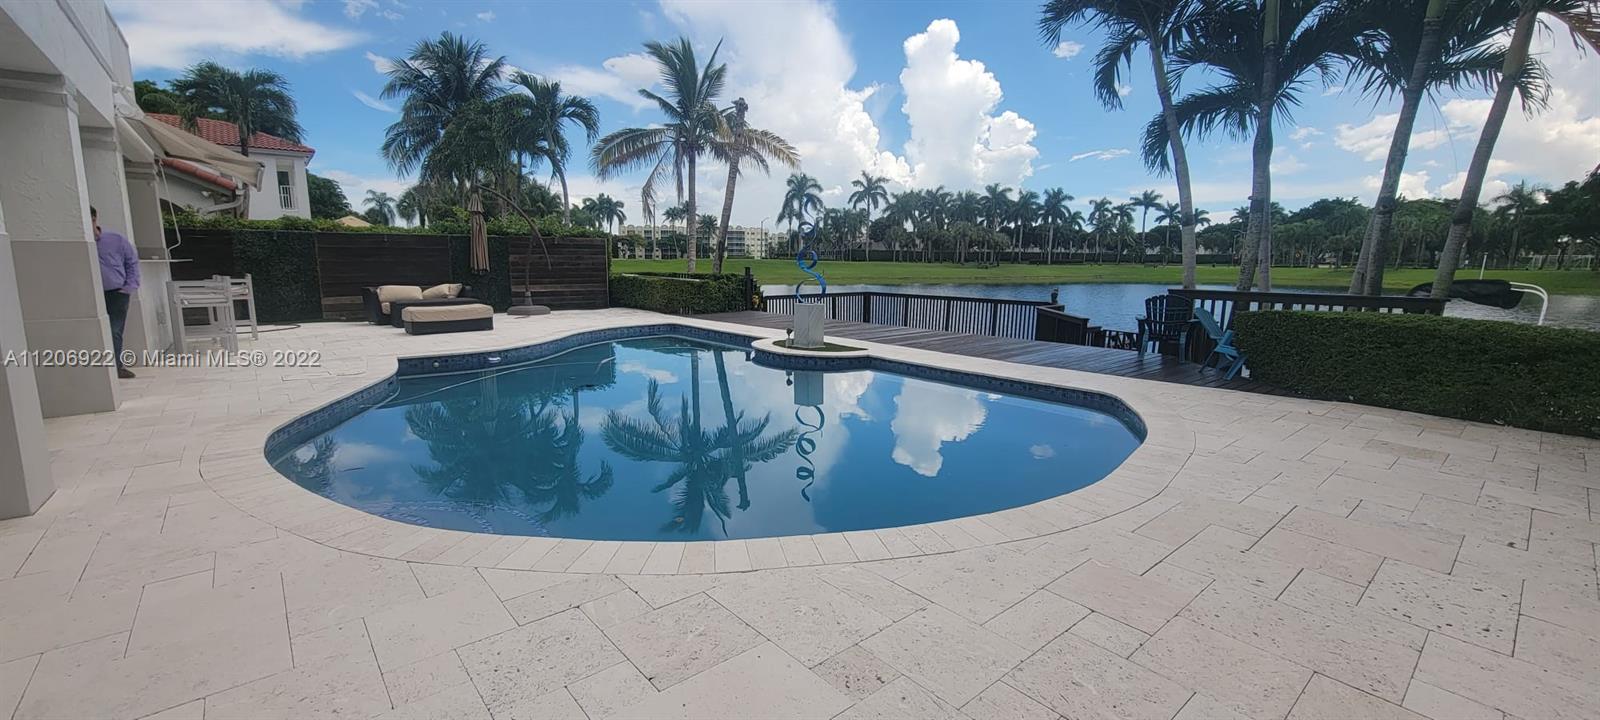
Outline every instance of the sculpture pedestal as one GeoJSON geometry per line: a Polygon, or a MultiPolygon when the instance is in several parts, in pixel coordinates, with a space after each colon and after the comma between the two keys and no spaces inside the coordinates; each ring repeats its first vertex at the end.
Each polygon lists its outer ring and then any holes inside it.
{"type": "Polygon", "coordinates": [[[827,308],[822,303],[796,303],[790,346],[803,349],[812,348],[821,348],[824,344],[824,327],[827,314],[827,308]]]}

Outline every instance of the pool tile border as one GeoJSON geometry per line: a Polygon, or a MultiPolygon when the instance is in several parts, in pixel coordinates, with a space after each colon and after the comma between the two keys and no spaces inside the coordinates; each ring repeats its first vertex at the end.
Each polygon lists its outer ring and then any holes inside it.
{"type": "MultiPolygon", "coordinates": [[[[575,330],[538,342],[452,354],[396,357],[396,371],[359,387],[336,400],[309,408],[286,407],[271,417],[230,429],[224,442],[210,444],[200,457],[202,479],[233,506],[286,532],[340,550],[379,557],[447,565],[575,573],[606,573],[610,563],[595,562],[592,545],[618,546],[613,556],[646,557],[637,574],[696,574],[752,571],[746,540],[671,542],[592,541],[457,531],[413,525],[367,513],[306,490],[271,468],[265,450],[291,437],[307,437],[393,395],[399,377],[440,372],[464,372],[525,362],[597,342],[666,333],[734,345],[773,333],[682,317],[666,323],[607,318],[611,326],[575,330]],[[482,552],[499,541],[517,546],[509,552],[482,552]]],[[[831,565],[938,555],[976,547],[1035,540],[1107,520],[1151,500],[1166,488],[1196,444],[1190,424],[1138,391],[1104,391],[1080,386],[1077,381],[1100,377],[1078,372],[860,342],[870,352],[871,368],[1100,409],[1119,406],[1143,428],[1144,440],[1121,465],[1096,483],[1072,492],[1016,508],[930,523],[862,531],[776,537],[789,567],[831,565]],[[861,557],[856,549],[868,533],[902,550],[887,557],[861,557]],[[907,538],[918,552],[904,551],[907,538]]]]}

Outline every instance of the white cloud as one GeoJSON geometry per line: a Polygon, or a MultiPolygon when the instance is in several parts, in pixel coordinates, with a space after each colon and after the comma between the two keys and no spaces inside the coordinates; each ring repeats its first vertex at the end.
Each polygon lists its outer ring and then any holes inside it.
{"type": "Polygon", "coordinates": [[[361,91],[351,91],[355,98],[364,105],[375,110],[388,113],[393,113],[397,110],[388,104],[361,91]]]}
{"type": "Polygon", "coordinates": [[[492,22],[496,16],[493,11],[484,11],[476,14],[475,17],[482,22],[492,22]]]}
{"type": "Polygon", "coordinates": [[[388,58],[379,55],[370,51],[366,51],[363,56],[372,64],[374,71],[384,75],[394,68],[394,63],[388,58]]]}
{"type": "Polygon", "coordinates": [[[657,382],[658,384],[665,385],[677,383],[679,379],[677,375],[669,370],[649,367],[641,362],[618,362],[617,370],[626,373],[639,374],[657,382]]]}
{"type": "Polygon", "coordinates": [[[935,477],[942,468],[941,448],[945,442],[961,442],[982,427],[987,411],[977,392],[907,380],[907,384],[895,398],[896,413],[890,425],[895,437],[895,445],[891,454],[893,460],[924,476],[935,477]]]}
{"type": "MultiPolygon", "coordinates": [[[[403,19],[403,15],[390,8],[381,7],[376,0],[343,0],[344,13],[350,20],[358,20],[369,11],[378,16],[392,21],[403,19]]],[[[391,6],[405,8],[405,4],[398,2],[392,2],[391,6]]]]}
{"type": "MultiPolygon", "coordinates": [[[[1398,190],[1400,195],[1409,199],[1415,199],[1435,197],[1436,193],[1428,189],[1430,174],[1426,171],[1413,172],[1402,172],[1398,190]]],[[[1366,176],[1362,180],[1362,185],[1374,198],[1381,187],[1382,178],[1380,173],[1366,176]]]]}
{"type": "Polygon", "coordinates": [[[119,0],[110,5],[129,44],[133,62],[137,68],[181,68],[201,59],[260,55],[298,59],[346,48],[361,40],[360,34],[319,23],[300,15],[294,6],[271,0],[241,0],[225,3],[154,0],[119,0]]]}
{"type": "Polygon", "coordinates": [[[1059,43],[1051,52],[1056,58],[1069,59],[1074,57],[1081,53],[1084,48],[1083,44],[1074,41],[1064,40],[1059,43]]]}
{"type": "Polygon", "coordinates": [[[1036,459],[1046,459],[1054,457],[1057,453],[1051,445],[1047,444],[1037,444],[1030,447],[1030,455],[1036,459]]]}
{"type": "Polygon", "coordinates": [[[650,88],[658,83],[659,71],[654,61],[642,52],[607,58],[599,68],[579,65],[562,65],[540,74],[561,83],[565,92],[572,94],[591,97],[599,96],[608,98],[627,105],[637,111],[653,106],[652,102],[640,96],[637,90],[650,88]]]}
{"type": "Polygon", "coordinates": [[[1303,141],[1315,136],[1320,136],[1325,133],[1313,127],[1306,126],[1304,127],[1299,127],[1290,134],[1291,139],[1298,141],[1303,141]]]}
{"type": "Polygon", "coordinates": [[[1131,154],[1131,150],[1124,148],[1108,148],[1094,150],[1083,152],[1073,155],[1069,158],[1069,162],[1075,162],[1085,159],[1094,159],[1104,161],[1126,156],[1131,154]]]}
{"type": "MultiPolygon", "coordinates": [[[[1369,121],[1361,125],[1340,124],[1335,128],[1334,143],[1339,148],[1362,156],[1362,160],[1375,161],[1386,159],[1399,114],[1394,113],[1376,115],[1369,121]]],[[[1411,151],[1429,150],[1449,142],[1450,132],[1442,128],[1420,132],[1413,132],[1409,147],[1411,151]]]]}
{"type": "Polygon", "coordinates": [[[1325,88],[1323,92],[1321,93],[1323,97],[1329,97],[1341,93],[1345,90],[1345,86],[1341,85],[1336,85],[1325,88]]]}
{"type": "Polygon", "coordinates": [[[1133,89],[1131,85],[1120,83],[1115,83],[1115,92],[1121,97],[1126,97],[1132,93],[1133,89]]]}
{"type": "Polygon", "coordinates": [[[1309,165],[1291,153],[1281,153],[1275,155],[1271,163],[1270,169],[1276,175],[1293,175],[1306,169],[1309,165]]]}
{"type": "Polygon", "coordinates": [[[944,185],[956,190],[976,188],[993,181],[1016,186],[1033,173],[1032,162],[1039,152],[1031,143],[1037,133],[1032,123],[1009,110],[993,116],[1003,94],[998,79],[978,60],[960,58],[955,50],[961,36],[957,24],[946,18],[931,22],[925,32],[910,37],[903,43],[907,64],[899,78],[906,98],[902,106],[911,128],[911,137],[906,146],[906,158],[912,167],[914,185],[926,187],[944,185]]]}

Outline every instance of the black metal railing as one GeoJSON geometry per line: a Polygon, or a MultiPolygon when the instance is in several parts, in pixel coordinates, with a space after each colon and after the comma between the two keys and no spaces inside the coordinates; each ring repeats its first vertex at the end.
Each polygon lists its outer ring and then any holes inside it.
{"type": "MultiPolygon", "coordinates": [[[[1304,292],[1271,292],[1224,290],[1191,290],[1172,288],[1168,293],[1191,299],[1195,308],[1209,310],[1223,330],[1230,329],[1237,312],[1264,310],[1285,310],[1371,312],[1442,315],[1447,300],[1422,297],[1331,294],[1304,292]]],[[[1200,360],[1209,354],[1214,344],[1210,338],[1197,331],[1192,332],[1189,344],[1189,360],[1200,360]]]]}
{"type": "MultiPolygon", "coordinates": [[[[846,292],[805,296],[808,302],[818,298],[827,308],[831,320],[889,325],[958,333],[1034,340],[1038,310],[1052,305],[1047,301],[1039,301],[872,292],[846,292]]],[[[773,313],[793,315],[796,299],[792,293],[765,296],[766,310],[773,313]]]]}

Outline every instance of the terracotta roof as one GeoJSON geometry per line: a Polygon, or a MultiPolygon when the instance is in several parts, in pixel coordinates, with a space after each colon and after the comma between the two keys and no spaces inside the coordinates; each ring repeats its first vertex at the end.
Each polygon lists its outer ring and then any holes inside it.
{"type": "Polygon", "coordinates": [[[235,192],[238,188],[238,184],[233,180],[204,168],[194,163],[176,158],[157,158],[160,164],[175,171],[227,190],[235,192]]]}
{"type": "MultiPolygon", "coordinates": [[[[196,119],[196,127],[192,129],[185,128],[180,117],[176,115],[159,113],[147,113],[148,117],[190,132],[210,142],[235,150],[239,148],[239,133],[237,125],[230,122],[201,118],[196,119]]],[[[257,132],[251,137],[250,147],[266,150],[315,154],[313,148],[262,132],[257,132]]]]}

